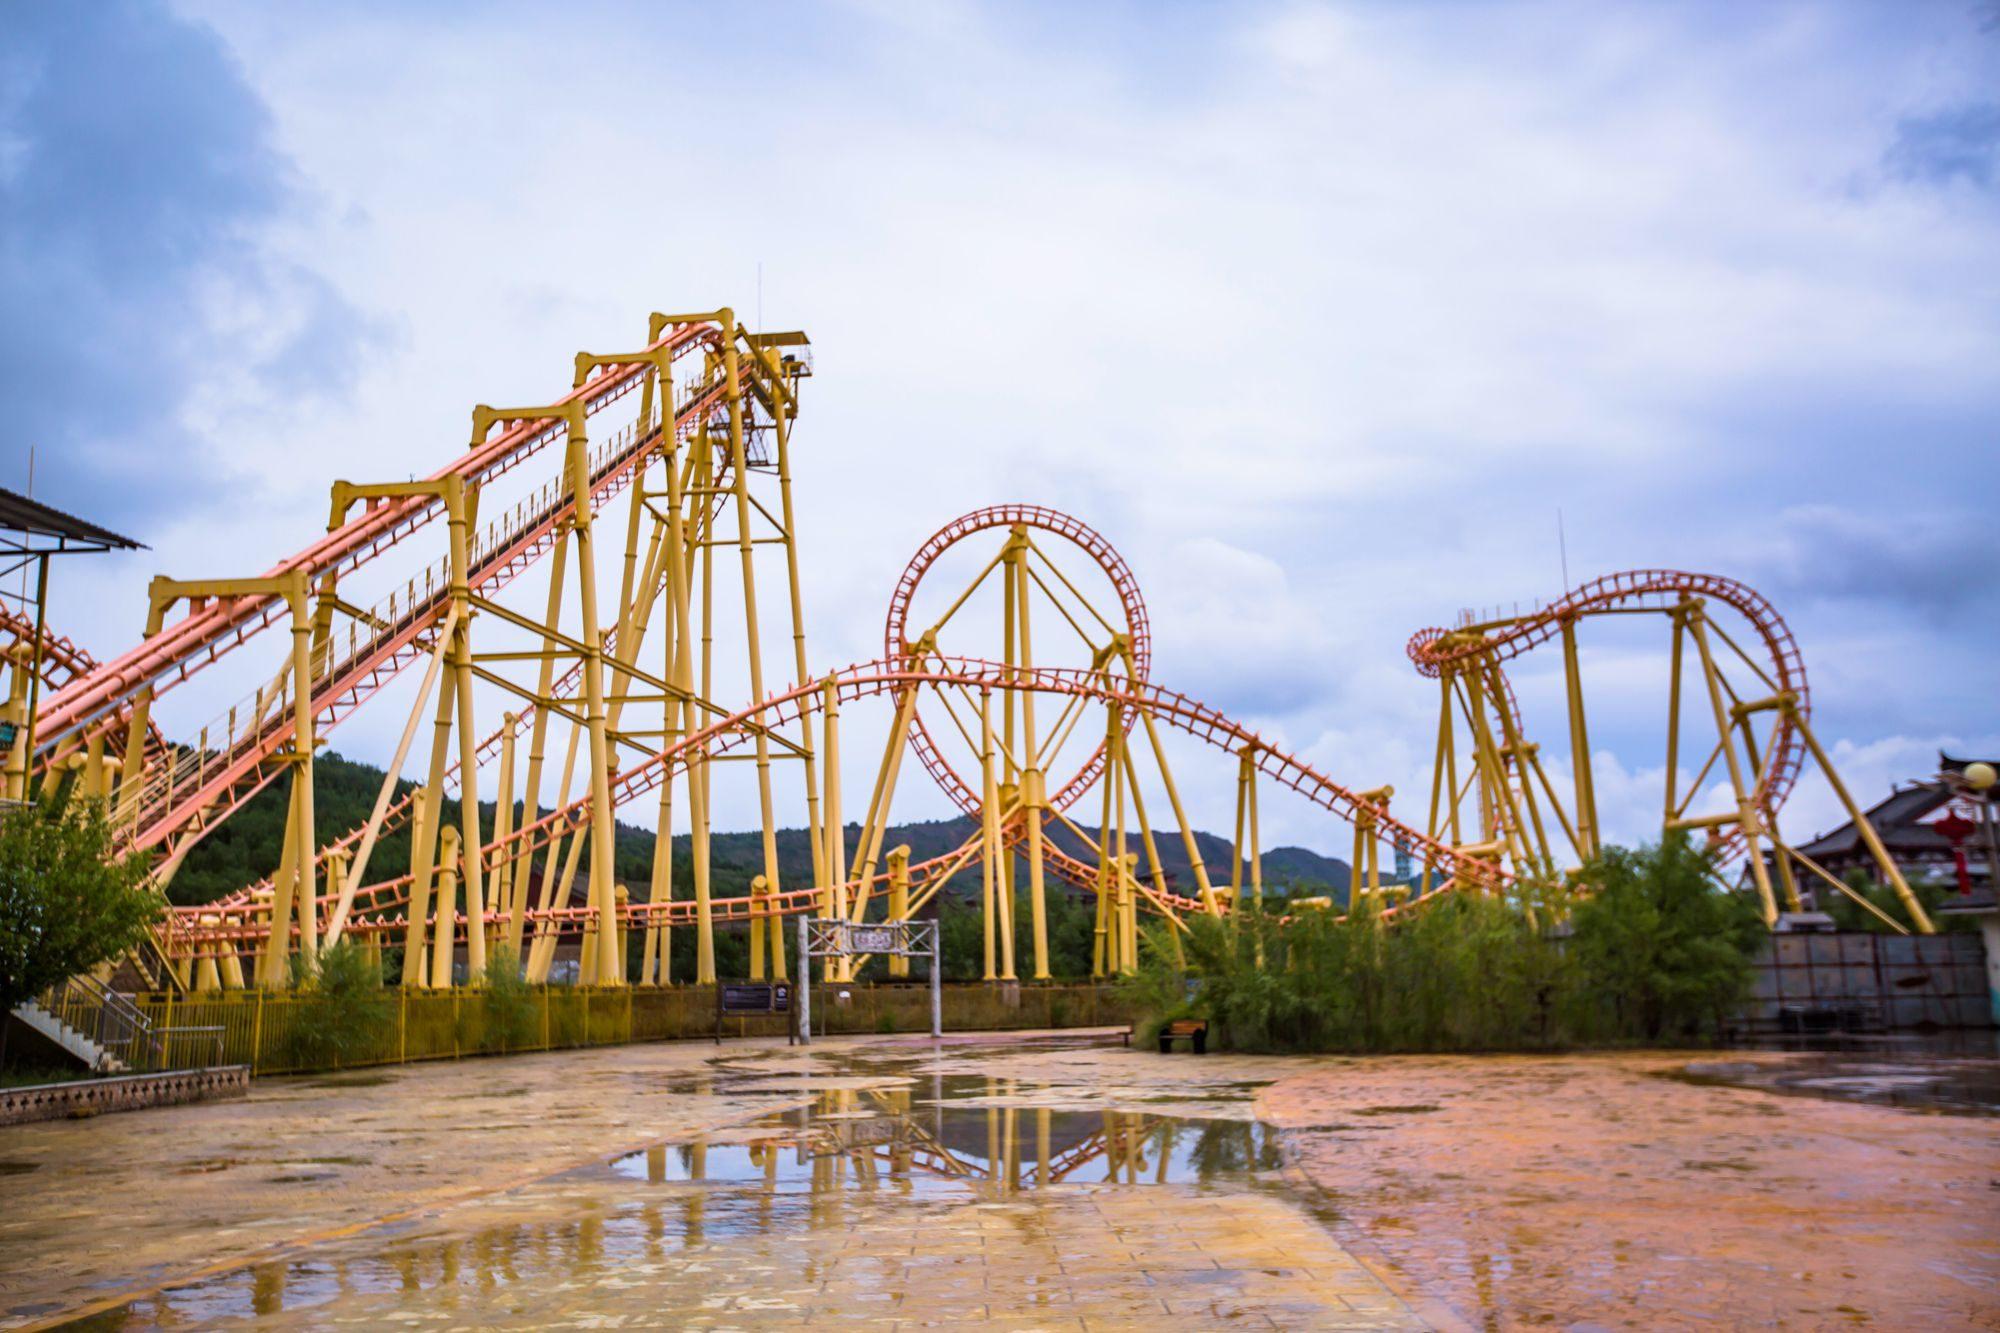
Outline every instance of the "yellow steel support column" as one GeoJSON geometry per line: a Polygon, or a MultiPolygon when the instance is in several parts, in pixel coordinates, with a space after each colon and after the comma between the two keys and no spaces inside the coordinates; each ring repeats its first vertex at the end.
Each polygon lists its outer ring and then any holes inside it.
{"type": "Polygon", "coordinates": [[[1690,608],[1687,617],[1690,634],[1696,646],[1709,692],[1719,744],[1723,750],[1736,802],[1736,821],[1744,836],[1746,852],[1766,926],[1776,926],[1779,914],[1761,847],[1759,813],[1754,805],[1752,789],[1746,781],[1729,722],[1720,674],[1713,660],[1705,630],[1705,615],[1698,600],[1690,608]]]}
{"type": "Polygon", "coordinates": [[[610,969],[614,984],[624,985],[628,979],[626,971],[626,915],[630,897],[628,887],[621,882],[614,885],[613,908],[602,934],[611,959],[610,969]]]}
{"type": "Polygon", "coordinates": [[[441,804],[457,680],[455,674],[447,673],[440,682],[428,774],[417,805],[416,826],[424,833],[413,842],[412,886],[406,918],[403,984],[427,988],[430,979],[416,964],[426,945],[427,914],[441,818],[441,804]]]}
{"type": "Polygon", "coordinates": [[[452,579],[451,602],[462,611],[457,621],[456,640],[449,660],[458,682],[455,694],[459,748],[459,773],[463,867],[462,876],[466,900],[468,980],[475,985],[482,981],[485,965],[485,897],[481,849],[483,842],[478,791],[478,735],[475,722],[472,676],[469,529],[476,492],[470,492],[454,477],[447,479],[446,498],[452,579]]]}
{"type": "Polygon", "coordinates": [[[1000,858],[1003,854],[999,836],[999,788],[995,770],[994,731],[992,721],[992,690],[983,684],[980,691],[981,753],[982,923],[983,979],[989,983],[997,978],[996,955],[997,897],[1001,887],[1000,858]]]}
{"type": "MultiPolygon", "coordinates": [[[[510,880],[512,861],[506,850],[513,828],[515,795],[514,784],[517,715],[511,712],[503,712],[494,839],[498,850],[492,894],[493,907],[500,916],[495,925],[496,935],[492,943],[503,948],[512,933],[512,900],[510,880]]],[[[513,961],[517,967],[520,961],[517,955],[513,961]]]]}
{"type": "Polygon", "coordinates": [[[1898,865],[1890,855],[1865,813],[1854,800],[1794,700],[1788,698],[1783,706],[1819,765],[1823,775],[1849,815],[1857,831],[1919,933],[1935,934],[1935,925],[1911,890],[1898,865]]]}
{"type": "Polygon", "coordinates": [[[1220,914],[1220,904],[1199,851],[1194,831],[1187,817],[1150,711],[1142,708],[1140,715],[1173,812],[1182,837],[1184,850],[1188,857],[1200,897],[1206,911],[1212,915],[1220,914]]]}
{"type": "MultiPolygon", "coordinates": [[[[549,702],[554,683],[554,661],[557,644],[552,636],[559,628],[568,544],[558,538],[550,555],[550,575],[534,714],[530,729],[527,774],[523,785],[521,827],[531,827],[539,818],[548,726],[551,711],[549,702]]],[[[535,853],[525,845],[512,855],[511,881],[514,892],[506,941],[518,956],[522,953],[527,911],[527,901],[535,853]]],[[[542,906],[546,906],[558,842],[552,839],[548,853],[551,862],[545,871],[542,906]]]]}
{"type": "MultiPolygon", "coordinates": [[[[698,725],[693,697],[695,646],[692,627],[691,586],[694,547],[689,543],[701,541],[705,520],[698,515],[694,533],[687,532],[682,516],[686,502],[680,465],[671,459],[668,468],[668,594],[673,603],[674,649],[672,681],[682,693],[681,729],[664,740],[670,744],[693,733],[698,725]]],[[[705,752],[692,750],[681,771],[687,787],[691,837],[691,869],[696,909],[696,984],[713,984],[716,979],[709,857],[710,847],[705,752]]],[[[690,461],[704,515],[710,509],[704,477],[709,455],[705,435],[699,437],[690,461]]],[[[707,670],[708,638],[707,585],[705,581],[702,652],[704,689],[708,687],[707,670]]],[[[673,415],[672,387],[668,380],[666,412],[673,415]]],[[[710,547],[703,543],[704,563],[710,547]]]]}
{"type": "Polygon", "coordinates": [[[1684,594],[1680,602],[1669,613],[1673,624],[1670,669],[1668,721],[1665,758],[1664,823],[1670,823],[1680,815],[1677,772],[1680,734],[1683,650],[1687,621],[1687,610],[1692,600],[1684,594]]]}
{"type": "MultiPolygon", "coordinates": [[[[603,665],[605,636],[599,618],[591,498],[592,491],[584,401],[575,399],[543,407],[498,410],[482,405],[474,409],[474,445],[483,444],[494,422],[505,420],[555,420],[566,425],[565,480],[571,496],[570,536],[575,547],[585,720],[588,737],[591,814],[588,906],[601,930],[614,911],[615,826],[609,788],[611,762],[603,665]]],[[[617,965],[610,948],[597,949],[594,974],[583,979],[598,985],[617,985],[617,965]]],[[[476,831],[476,811],[467,827],[476,831]]]]}
{"type": "MultiPolygon", "coordinates": [[[[841,803],[838,688],[835,679],[829,675],[822,687],[822,718],[824,733],[825,809],[823,835],[826,844],[820,859],[823,888],[821,912],[826,919],[845,919],[847,912],[845,885],[846,875],[846,851],[841,803]]],[[[830,982],[837,980],[835,960],[830,956],[823,960],[823,979],[830,982]]],[[[801,977],[802,984],[810,978],[801,977]]]]}
{"type": "MultiPolygon", "coordinates": [[[[16,738],[6,753],[4,787],[0,787],[0,793],[10,800],[25,800],[27,788],[28,752],[31,741],[28,727],[30,686],[38,681],[40,668],[38,651],[34,644],[18,643],[6,651],[4,658],[10,668],[8,697],[0,717],[15,727],[16,738]]],[[[121,797],[127,793],[121,784],[121,797]]]]}
{"type": "MultiPolygon", "coordinates": [[[[1513,760],[1513,772],[1520,774],[1519,805],[1526,805],[1528,825],[1519,825],[1519,810],[1516,806],[1515,818],[1525,840],[1527,827],[1532,827],[1534,840],[1527,848],[1527,863],[1549,876],[1554,876],[1554,862],[1547,835],[1530,779],[1530,769],[1534,762],[1533,748],[1522,735],[1515,719],[1497,660],[1486,659],[1486,669],[1489,674],[1490,694],[1500,719],[1506,743],[1505,755],[1513,760]]],[[[1509,781],[1506,789],[1511,802],[1514,796],[1514,785],[1509,781]]],[[[1504,763],[1498,766],[1503,776],[1508,770],[1504,763]]]]}
{"type": "Polygon", "coordinates": [[[1599,851],[1598,819],[1595,805],[1593,773],[1573,616],[1566,616],[1561,623],[1574,785],[1574,827],[1581,857],[1587,861],[1599,851]]]}
{"type": "MultiPolygon", "coordinates": [[[[425,924],[430,898],[430,871],[435,840],[428,786],[420,786],[412,792],[411,852],[410,861],[411,884],[406,904],[405,945],[401,963],[400,984],[407,988],[421,988],[427,984],[428,976],[421,962],[425,943],[425,924]]],[[[439,688],[450,689],[448,677],[439,688]]]]}
{"type": "Polygon", "coordinates": [[[296,876],[298,820],[296,816],[298,789],[295,782],[289,787],[287,816],[279,866],[273,877],[269,929],[257,969],[260,984],[271,989],[287,986],[291,928],[293,923],[296,876]]]}
{"type": "MultiPolygon", "coordinates": [[[[735,316],[727,307],[719,313],[723,329],[722,351],[729,422],[729,443],[734,500],[742,574],[750,692],[753,700],[762,701],[765,695],[755,584],[754,551],[745,436],[743,395],[735,316]]],[[[768,732],[758,729],[754,743],[762,837],[764,875],[771,892],[776,893],[781,886],[771,783],[768,732]]],[[[777,970],[782,971],[782,949],[778,950],[777,970]]]]}
{"type": "Polygon", "coordinates": [[[766,973],[766,919],[769,879],[760,873],[752,878],[750,892],[749,951],[749,978],[753,981],[764,980],[766,973]]]}
{"type": "MultiPolygon", "coordinates": [[[[1047,809],[1037,745],[1034,690],[1020,690],[1022,756],[1028,766],[1020,773],[1021,807],[1026,824],[1034,981],[1050,980],[1046,908],[1044,830],[1047,809]]],[[[1007,572],[1014,589],[1014,622],[1019,652],[1011,658],[1016,680],[1032,673],[1034,660],[1028,598],[1027,535],[1025,525],[1016,524],[1009,539],[1007,572]]]]}
{"type": "MultiPolygon", "coordinates": [[[[453,984],[454,964],[456,960],[456,927],[462,839],[458,829],[447,825],[440,832],[441,849],[430,952],[431,971],[430,984],[433,989],[449,989],[453,984]]],[[[468,918],[468,936],[476,933],[473,922],[468,918]]]]}
{"type": "Polygon", "coordinates": [[[311,647],[312,625],[308,610],[303,572],[292,575],[286,594],[292,617],[293,750],[295,761],[291,779],[298,793],[293,812],[297,822],[296,907],[300,928],[300,950],[310,965],[318,956],[317,849],[314,792],[314,715],[311,702],[311,647]]]}
{"type": "MultiPolygon", "coordinates": [[[[445,652],[455,625],[455,612],[450,612],[427,663],[417,694],[382,782],[351,866],[338,876],[339,892],[325,940],[330,945],[342,936],[353,899],[366,872],[403,767],[442,668],[445,652]]],[[[413,812],[423,801],[423,789],[419,789],[411,798],[413,812]]]]}
{"type": "Polygon", "coordinates": [[[1116,971],[1118,960],[1122,955],[1117,935],[1123,924],[1120,914],[1122,865],[1113,866],[1114,797],[1122,801],[1122,778],[1118,769],[1120,739],[1122,735],[1121,706],[1115,699],[1108,704],[1103,771],[1099,780],[1102,786],[1097,875],[1095,880],[1096,910],[1094,916],[1093,977],[1103,977],[1116,971]]]}
{"type": "MultiPolygon", "coordinates": [[[[907,921],[909,910],[909,864],[910,848],[906,845],[900,845],[888,852],[887,865],[889,878],[887,919],[893,921],[907,921]]],[[[896,954],[889,957],[887,967],[888,976],[894,980],[907,979],[910,971],[908,955],[896,954]]]]}
{"type": "MultiPolygon", "coordinates": [[[[1457,845],[1457,794],[1454,747],[1455,742],[1452,718],[1452,699],[1449,677],[1441,670],[1441,708],[1433,766],[1433,778],[1429,811],[1428,832],[1431,841],[1457,845]],[[1447,795],[1450,799],[1449,832],[1441,820],[1443,809],[1441,802],[1447,795]]],[[[1429,892],[1434,868],[1433,859],[1426,855],[1419,894],[1429,892]]]]}
{"type": "MultiPolygon", "coordinates": [[[[149,684],[136,694],[127,730],[119,791],[120,814],[127,819],[136,819],[140,812],[144,755],[149,723],[153,689],[149,684]]],[[[157,579],[152,588],[144,638],[150,639],[158,635],[163,627],[165,614],[173,599],[163,595],[157,579]]],[[[9,795],[16,799],[25,799],[27,795],[26,773],[33,757],[24,755],[23,776],[19,790],[10,789],[9,795]]],[[[40,676],[40,663],[30,658],[31,683],[40,676]]],[[[32,718],[32,700],[28,717],[32,718]]],[[[24,733],[23,749],[27,739],[24,733]]]]}
{"type": "MultiPolygon", "coordinates": [[[[783,539],[786,558],[795,660],[796,680],[802,684],[810,679],[805,641],[804,615],[799,572],[796,524],[789,460],[791,425],[789,388],[776,371],[776,354],[760,349],[760,360],[765,361],[772,405],[783,539]]],[[[803,773],[807,811],[808,838],[815,854],[814,875],[821,882],[826,882],[827,866],[821,857],[821,803],[809,714],[802,708],[800,719],[803,773]]]]}

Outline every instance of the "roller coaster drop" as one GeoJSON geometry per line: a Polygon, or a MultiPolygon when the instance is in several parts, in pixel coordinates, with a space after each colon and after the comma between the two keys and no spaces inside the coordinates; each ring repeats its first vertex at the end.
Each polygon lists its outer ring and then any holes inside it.
{"type": "MultiPolygon", "coordinates": [[[[1747,867],[1768,921],[1800,903],[1795,865],[1846,890],[1779,836],[1778,811],[1810,758],[1846,805],[1918,931],[1931,926],[1813,736],[1802,661],[1782,619],[1748,587],[1718,577],[1643,570],[1589,583],[1535,613],[1419,632],[1409,646],[1417,670],[1442,684],[1429,821],[1422,830],[1390,815],[1391,788],[1347,788],[1201,703],[1152,683],[1150,627],[1137,582],[1109,542],[1074,518],[1032,505],[997,506],[955,519],[924,544],[893,590],[882,659],[816,675],[808,667],[789,456],[801,385],[812,369],[804,334],[749,332],[726,310],[651,317],[646,344],[632,353],[577,356],[571,392],[547,406],[475,409],[467,452],[421,481],[334,485],[327,534],[256,578],[153,581],[144,640],[108,663],[8,618],[6,721],[23,721],[36,676],[35,726],[5,756],[8,796],[53,779],[107,800],[123,854],[150,854],[164,886],[200,840],[280,778],[289,792],[283,854],[272,876],[209,905],[170,909],[147,967],[160,982],[204,989],[286,985],[292,962],[351,934],[371,949],[400,942],[403,985],[439,988],[482,975],[491,949],[513,949],[533,981],[547,980],[561,942],[579,943],[580,979],[599,985],[668,983],[672,929],[696,930],[696,982],[715,980],[715,924],[748,921],[751,976],[784,976],[781,918],[910,919],[977,865],[987,979],[1017,978],[1016,875],[1025,867],[1029,977],[1050,976],[1046,894],[1052,876],[1095,900],[1095,970],[1102,976],[1137,966],[1141,913],[1163,919],[1174,942],[1191,914],[1221,914],[1262,892],[1259,785],[1278,782],[1351,825],[1354,898],[1393,916],[1445,891],[1505,892],[1521,876],[1560,879],[1600,845],[1575,629],[1585,620],[1642,611],[1672,624],[1664,828],[1699,829],[1747,867]],[[367,821],[322,841],[313,795],[314,752],[328,734],[405,671],[420,683],[367,821]],[[164,740],[152,716],[159,699],[280,625],[291,631],[282,666],[187,742],[164,740]],[[1235,765],[1234,836],[1225,873],[1206,864],[1162,737],[1177,731],[1228,753],[1235,765]],[[1557,637],[1562,644],[1570,739],[1567,803],[1531,740],[1502,664],[1557,637]],[[738,760],[754,766],[762,864],[746,896],[711,893],[711,816],[717,767],[738,760]],[[977,828],[960,847],[924,861],[885,845],[906,750],[977,828]],[[672,838],[658,837],[643,901],[614,881],[615,810],[651,797],[661,830],[674,829],[677,792],[691,843],[687,889],[676,886],[672,838]],[[851,848],[842,803],[841,712],[864,699],[887,703],[890,729],[851,848]],[[756,555],[772,545],[783,558],[792,683],[767,693],[756,555]],[[1683,666],[1692,657],[1716,742],[1690,784],[1681,785],[1683,666]],[[350,599],[378,556],[435,537],[442,517],[442,552],[366,607],[350,599]],[[718,589],[740,614],[748,706],[718,702],[718,589]],[[932,623],[910,618],[949,551],[997,547],[932,623]],[[481,526],[481,497],[518,469],[553,457],[553,477],[481,526]],[[807,830],[812,883],[783,883],[777,833],[785,822],[807,830]],[[600,534],[623,496],[615,602],[600,605],[600,534]],[[999,601],[1000,655],[980,655],[968,608],[980,592],[999,601]],[[536,565],[549,572],[539,613],[501,601],[502,591],[536,565]],[[407,826],[413,834],[408,869],[384,876],[373,855],[384,835],[407,826]],[[433,718],[425,782],[396,791],[428,710],[433,718]],[[1185,883],[1166,873],[1147,794],[1188,862],[1185,883]],[[1393,882],[1381,874],[1381,844],[1421,861],[1421,874],[1393,882]],[[1729,783],[1724,809],[1691,814],[1719,760],[1729,783]],[[1739,648],[1716,609],[1747,620],[1762,655],[1739,648]],[[477,698],[519,701],[482,731],[477,698]],[[593,448],[591,426],[621,409],[633,416],[593,448]],[[717,550],[737,552],[738,577],[717,577],[717,550]],[[642,935],[636,975],[628,976],[627,932],[642,935]],[[456,792],[459,822],[445,826],[442,800],[456,792]],[[1056,635],[1077,660],[1051,666],[1056,635]]],[[[830,979],[850,979],[861,960],[827,959],[830,979]]]]}

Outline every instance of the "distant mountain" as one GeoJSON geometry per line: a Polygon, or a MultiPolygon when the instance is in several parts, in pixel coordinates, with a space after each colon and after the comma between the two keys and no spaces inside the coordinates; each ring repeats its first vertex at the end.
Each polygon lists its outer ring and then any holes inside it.
{"type": "MultiPolygon", "coordinates": [[[[274,783],[192,850],[171,885],[171,898],[184,905],[210,901],[274,871],[280,856],[287,800],[283,785],[274,783]]],[[[323,840],[365,820],[383,778],[383,769],[328,753],[315,762],[316,823],[323,840]]],[[[1275,847],[1262,852],[1266,888],[1292,893],[1330,894],[1344,904],[1350,880],[1348,863],[1298,847],[1275,847]]],[[[711,880],[716,896],[743,894],[764,863],[759,832],[730,832],[711,836],[711,880]]],[[[967,817],[890,826],[882,849],[908,845],[913,862],[948,853],[977,832],[976,822],[967,817]]],[[[618,823],[616,874],[637,901],[647,898],[655,840],[653,830],[618,823]]],[[[1173,891],[1192,895],[1196,881],[1177,827],[1153,831],[1163,870],[1173,891]]],[[[781,829],[776,837],[781,877],[795,885],[809,879],[813,858],[805,829],[781,829]]],[[[409,865],[409,837],[406,830],[382,839],[371,861],[370,879],[389,878],[409,865]]],[[[1194,838],[1213,884],[1229,883],[1230,840],[1198,831],[1194,838]]],[[[687,894],[692,870],[689,836],[675,837],[676,896],[687,894]]],[[[1076,836],[1061,828],[1050,836],[1066,853],[1088,860],[1094,859],[1076,836]]],[[[977,873],[957,876],[948,891],[976,898],[980,882],[977,873]]],[[[1142,875],[1149,864],[1139,831],[1127,829],[1127,849],[1138,854],[1142,875]]],[[[850,868],[858,859],[859,824],[847,825],[850,868]]],[[[445,820],[458,821],[458,802],[446,801],[445,820]]],[[[482,808],[489,829],[496,806],[488,801],[482,808]]],[[[1095,828],[1079,825],[1094,839],[1095,828]]]]}

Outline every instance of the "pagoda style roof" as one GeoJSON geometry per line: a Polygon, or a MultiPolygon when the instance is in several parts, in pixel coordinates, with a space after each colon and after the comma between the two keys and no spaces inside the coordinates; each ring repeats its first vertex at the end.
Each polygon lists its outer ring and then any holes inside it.
{"type": "MultiPolygon", "coordinates": [[[[1868,820],[1893,856],[1951,855],[1951,843],[1936,829],[1920,821],[1954,799],[1957,793],[1942,782],[1917,783],[1902,787],[1866,811],[1868,820]]],[[[1865,847],[1852,821],[1797,848],[1815,859],[1865,851],[1865,847]]]]}

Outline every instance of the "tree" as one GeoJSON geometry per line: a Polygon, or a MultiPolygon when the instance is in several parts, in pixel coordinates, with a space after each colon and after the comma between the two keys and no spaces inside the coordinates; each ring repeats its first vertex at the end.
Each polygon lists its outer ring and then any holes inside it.
{"type": "Polygon", "coordinates": [[[112,831],[101,802],[57,793],[0,815],[0,1013],[138,944],[160,918],[164,903],[145,883],[148,867],[143,857],[114,858],[112,831]]]}
{"type": "Polygon", "coordinates": [[[1609,848],[1582,873],[1592,893],[1574,909],[1572,946],[1592,1003],[1606,1008],[1613,1030],[1649,1041],[1700,1037],[1721,1023],[1746,995],[1752,975],[1752,956],[1764,934],[1761,919],[1748,895],[1723,891],[1715,885],[1711,854],[1693,846],[1684,832],[1674,831],[1655,844],[1635,850],[1609,848]]]}

